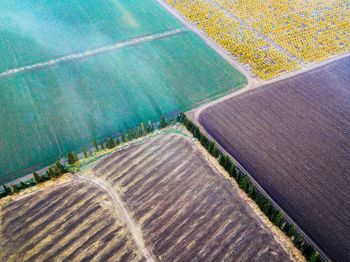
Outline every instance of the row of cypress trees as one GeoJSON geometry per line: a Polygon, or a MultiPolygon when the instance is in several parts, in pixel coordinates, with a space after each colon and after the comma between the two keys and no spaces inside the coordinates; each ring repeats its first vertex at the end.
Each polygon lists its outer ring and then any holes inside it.
{"type": "Polygon", "coordinates": [[[222,154],[218,149],[215,142],[209,140],[192,121],[189,120],[183,112],[178,116],[178,121],[184,124],[187,129],[192,133],[194,137],[198,139],[202,146],[214,157],[218,159],[219,163],[229,174],[232,177],[236,180],[240,188],[246,192],[256,203],[262,211],[269,219],[274,224],[282,230],[288,237],[292,238],[294,245],[301,250],[308,261],[317,262],[322,260],[320,256],[313,246],[305,242],[301,234],[296,230],[294,225],[290,224],[286,221],[282,212],[274,207],[271,201],[257,189],[255,185],[250,181],[249,177],[239,170],[239,169],[234,163],[229,156],[222,154]]]}
{"type": "MultiPolygon", "coordinates": [[[[129,130],[123,133],[119,136],[114,139],[111,137],[108,138],[99,144],[94,138],[93,143],[94,151],[97,152],[107,149],[112,149],[121,144],[121,143],[125,143],[144,136],[152,132],[157,128],[162,129],[175,120],[171,119],[166,120],[162,114],[159,121],[155,127],[150,120],[147,125],[141,121],[141,124],[135,128],[129,130]]],[[[76,164],[79,160],[78,155],[74,152],[69,152],[67,156],[68,164],[72,165],[76,164]]],[[[84,149],[83,152],[84,158],[87,158],[93,154],[92,151],[88,151],[84,149]]]]}
{"type": "Polygon", "coordinates": [[[3,186],[3,192],[1,192],[0,197],[4,197],[8,195],[12,195],[17,193],[25,189],[41,183],[60,176],[68,172],[67,168],[63,165],[61,163],[58,159],[54,165],[50,166],[47,170],[45,174],[41,176],[39,176],[37,172],[33,172],[33,177],[35,177],[24,182],[22,181],[17,184],[9,185],[8,186],[4,185],[3,186]]]}
{"type": "MultiPolygon", "coordinates": [[[[162,114],[159,121],[155,127],[150,120],[147,125],[145,123],[141,123],[138,127],[129,130],[118,137],[114,139],[110,137],[99,145],[96,140],[93,140],[94,150],[97,152],[101,150],[108,149],[112,149],[122,143],[128,142],[138,138],[146,135],[152,132],[157,128],[164,128],[171,123],[177,121],[173,119],[166,119],[162,114]]],[[[3,185],[3,190],[0,194],[0,198],[10,195],[18,193],[20,191],[33,186],[40,183],[59,177],[63,174],[68,172],[68,170],[58,159],[55,164],[49,167],[45,174],[40,176],[37,172],[33,172],[33,178],[27,181],[12,185],[3,185]]],[[[78,154],[74,152],[69,152],[67,156],[67,161],[69,165],[75,165],[79,160],[78,154]]],[[[92,155],[91,151],[88,153],[85,149],[83,152],[85,158],[88,158],[89,154],[92,155]]]]}

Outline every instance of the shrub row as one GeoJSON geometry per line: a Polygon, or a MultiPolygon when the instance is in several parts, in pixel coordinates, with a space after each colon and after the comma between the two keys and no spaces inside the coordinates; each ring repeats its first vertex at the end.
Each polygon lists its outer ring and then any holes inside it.
{"type": "Polygon", "coordinates": [[[56,178],[66,173],[67,173],[67,168],[61,164],[61,163],[58,159],[55,164],[49,167],[44,175],[40,176],[35,172],[33,172],[33,178],[28,180],[24,182],[22,181],[17,184],[9,185],[8,186],[4,185],[3,186],[4,191],[0,193],[0,198],[6,196],[15,194],[23,190],[33,186],[49,180],[52,179],[56,178]]]}
{"type": "Polygon", "coordinates": [[[289,223],[285,220],[284,215],[281,211],[275,208],[270,200],[262,194],[250,180],[249,177],[236,166],[229,156],[225,155],[219,151],[215,143],[215,142],[209,140],[200,130],[195,124],[188,119],[184,113],[181,113],[178,118],[178,121],[184,124],[187,129],[192,133],[194,137],[198,139],[202,146],[214,157],[218,159],[220,165],[228,172],[230,176],[236,180],[240,188],[246,192],[252,200],[253,199],[262,211],[269,219],[274,224],[282,230],[286,235],[292,239],[295,246],[300,249],[308,261],[322,261],[320,256],[313,246],[306,243],[300,233],[296,230],[294,225],[289,223]]]}
{"type": "MultiPolygon", "coordinates": [[[[39,176],[38,172],[33,172],[33,178],[23,182],[16,184],[7,186],[3,184],[3,190],[0,194],[0,198],[10,195],[18,193],[20,191],[38,184],[58,177],[63,174],[68,172],[69,168],[75,166],[79,162],[79,158],[76,152],[69,152],[67,156],[67,160],[68,166],[63,166],[59,160],[53,165],[48,168],[44,175],[39,176]]],[[[93,140],[93,144],[95,152],[106,149],[112,149],[121,143],[128,142],[146,135],[152,132],[156,129],[160,129],[165,127],[171,124],[176,122],[176,119],[172,118],[167,119],[162,115],[159,122],[155,123],[155,126],[150,120],[146,126],[143,122],[135,128],[131,129],[124,133],[114,139],[110,137],[106,139],[99,145],[96,140],[93,140]]],[[[89,154],[85,149],[83,152],[85,158],[88,158],[89,154]]],[[[92,153],[93,152],[89,151],[91,157],[92,153]]]]}
{"type": "MultiPolygon", "coordinates": [[[[123,143],[129,142],[135,139],[137,139],[151,133],[156,129],[160,129],[164,128],[170,124],[177,122],[177,118],[171,118],[167,119],[161,114],[160,121],[154,124],[150,120],[147,125],[141,121],[141,124],[136,127],[129,130],[121,134],[115,138],[109,137],[105,139],[99,144],[94,138],[93,143],[94,151],[97,152],[107,149],[112,149],[119,145],[123,143]]],[[[78,155],[74,152],[69,152],[67,158],[68,164],[72,166],[78,163],[79,159],[78,155]]],[[[88,157],[93,155],[92,150],[88,151],[84,149],[83,152],[84,158],[88,158],[88,157]]]]}

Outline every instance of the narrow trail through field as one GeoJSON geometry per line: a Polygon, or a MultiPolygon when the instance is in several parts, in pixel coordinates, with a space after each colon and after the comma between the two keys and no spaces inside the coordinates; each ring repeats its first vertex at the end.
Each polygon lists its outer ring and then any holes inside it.
{"type": "Polygon", "coordinates": [[[67,55],[48,61],[34,64],[17,68],[11,69],[7,71],[0,73],[0,79],[7,78],[20,73],[35,71],[44,69],[45,68],[55,66],[55,65],[80,59],[82,59],[110,52],[127,47],[137,45],[143,43],[161,39],[169,37],[189,31],[187,28],[182,28],[178,29],[175,29],[164,32],[157,34],[148,35],[131,39],[113,44],[85,51],[80,53],[67,55]]]}
{"type": "Polygon", "coordinates": [[[245,27],[251,31],[260,38],[268,42],[280,52],[285,54],[286,55],[290,58],[297,62],[303,67],[305,67],[305,63],[297,57],[281,46],[276,42],[267,37],[253,27],[248,24],[243,20],[224,8],[214,0],[206,0],[209,2],[213,4],[224,12],[232,18],[239,22],[241,25],[245,27]]]}
{"type": "Polygon", "coordinates": [[[150,262],[155,261],[152,254],[146,246],[140,226],[132,217],[128,209],[121,198],[116,190],[103,179],[87,174],[82,175],[76,174],[77,177],[90,183],[92,183],[100,188],[106,192],[110,197],[116,209],[121,220],[127,227],[134,241],[142,255],[146,258],[146,261],[150,262]]]}

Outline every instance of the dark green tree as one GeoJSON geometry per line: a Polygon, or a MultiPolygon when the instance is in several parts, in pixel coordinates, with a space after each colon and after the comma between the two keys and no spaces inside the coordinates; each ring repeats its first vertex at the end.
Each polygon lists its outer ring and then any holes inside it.
{"type": "Polygon", "coordinates": [[[68,154],[68,158],[67,156],[68,160],[68,163],[71,165],[75,164],[78,160],[78,158],[75,152],[71,152],[69,153],[68,154]]]}
{"type": "Polygon", "coordinates": [[[273,221],[272,221],[276,226],[281,227],[282,227],[282,226],[284,223],[284,216],[282,212],[280,211],[276,211],[278,212],[275,212],[273,219],[273,221]]]}
{"type": "Polygon", "coordinates": [[[84,158],[88,158],[88,154],[86,150],[84,148],[83,155],[84,153],[84,158]]]}
{"type": "Polygon", "coordinates": [[[309,260],[310,258],[315,256],[316,255],[316,251],[313,246],[309,244],[305,244],[303,247],[303,251],[302,252],[305,257],[309,260]]]}
{"type": "Polygon", "coordinates": [[[295,235],[295,228],[294,224],[290,224],[292,225],[289,225],[287,233],[288,236],[291,237],[294,235],[295,235]]]}
{"type": "Polygon", "coordinates": [[[18,186],[15,184],[11,186],[12,188],[13,193],[18,193],[20,191],[18,186]]]}
{"type": "Polygon", "coordinates": [[[303,244],[303,238],[301,234],[299,233],[298,232],[295,236],[294,241],[293,239],[293,243],[294,243],[296,247],[301,248],[303,244]]]}
{"type": "Polygon", "coordinates": [[[55,164],[58,170],[59,174],[64,174],[68,172],[68,170],[63,166],[59,160],[57,160],[55,164]]]}
{"type": "Polygon", "coordinates": [[[33,172],[33,175],[35,180],[37,184],[41,183],[42,181],[41,177],[39,176],[37,172],[33,172]]]}
{"type": "Polygon", "coordinates": [[[146,125],[142,122],[141,122],[139,130],[140,136],[143,136],[147,134],[147,130],[146,125]]]}
{"type": "Polygon", "coordinates": [[[6,194],[7,195],[11,195],[12,193],[11,186],[9,186],[3,185],[4,190],[6,194]]]}
{"type": "Polygon", "coordinates": [[[225,168],[226,166],[226,160],[225,156],[221,155],[219,157],[219,164],[223,167],[225,168]]]}
{"type": "Polygon", "coordinates": [[[247,186],[247,190],[246,191],[249,196],[254,199],[253,196],[255,193],[255,188],[251,182],[250,179],[247,186]]]}
{"type": "Polygon", "coordinates": [[[199,142],[200,140],[201,145],[207,149],[208,149],[209,143],[208,138],[207,140],[206,136],[201,133],[200,132],[200,137],[199,142]]]}
{"type": "Polygon", "coordinates": [[[109,138],[106,143],[106,147],[109,149],[115,148],[116,145],[114,140],[111,138],[109,138]]]}
{"type": "Polygon", "coordinates": [[[165,119],[163,115],[161,115],[159,124],[160,128],[162,128],[166,127],[166,123],[165,119]]]}
{"type": "Polygon", "coordinates": [[[234,164],[232,164],[230,169],[229,172],[230,176],[236,178],[237,174],[236,168],[234,164]]]}
{"type": "Polygon", "coordinates": [[[153,132],[154,131],[154,127],[152,122],[150,120],[148,123],[148,127],[147,128],[148,132],[153,132]]]}
{"type": "Polygon", "coordinates": [[[127,134],[127,141],[132,141],[134,137],[134,134],[132,130],[130,130],[127,134]]]}
{"type": "Polygon", "coordinates": [[[321,262],[323,261],[320,256],[319,253],[316,252],[308,258],[308,261],[311,262],[321,262]]]}
{"type": "Polygon", "coordinates": [[[192,122],[188,119],[186,118],[184,123],[186,128],[193,134],[194,132],[194,126],[192,122]]]}
{"type": "Polygon", "coordinates": [[[214,144],[213,142],[210,142],[208,146],[208,151],[210,154],[213,148],[214,144]]]}
{"type": "Polygon", "coordinates": [[[185,115],[184,113],[180,113],[177,118],[177,121],[180,123],[184,123],[185,121],[186,116],[185,115]]]}
{"type": "Polygon", "coordinates": [[[224,165],[225,170],[229,172],[230,171],[233,164],[233,163],[230,158],[230,157],[226,155],[225,158],[225,167],[224,165]]]}
{"type": "Polygon", "coordinates": [[[51,179],[51,174],[48,169],[45,173],[45,174],[42,178],[42,180],[43,182],[47,180],[51,179]]]}
{"type": "Polygon", "coordinates": [[[27,184],[22,181],[20,181],[20,187],[21,189],[25,189],[30,185],[27,184]]]}
{"type": "Polygon", "coordinates": [[[56,166],[50,166],[48,170],[48,174],[49,172],[50,177],[54,178],[60,176],[58,175],[62,175],[61,174],[59,170],[56,166]]]}
{"type": "Polygon", "coordinates": [[[239,182],[238,180],[239,187],[245,191],[246,192],[247,192],[249,184],[249,179],[248,177],[244,175],[245,176],[241,176],[239,182]]]}
{"type": "Polygon", "coordinates": [[[263,206],[262,210],[270,219],[271,210],[273,209],[272,204],[270,200],[266,198],[264,198],[263,206]]]}
{"type": "Polygon", "coordinates": [[[200,139],[200,131],[198,127],[197,126],[193,126],[193,136],[198,139],[200,139]]]}
{"type": "Polygon", "coordinates": [[[217,158],[219,156],[219,152],[217,148],[215,143],[213,141],[214,144],[211,152],[210,152],[213,157],[217,158]]]}
{"type": "Polygon", "coordinates": [[[96,151],[99,151],[99,147],[96,140],[94,138],[93,143],[94,146],[96,151]]]}
{"type": "Polygon", "coordinates": [[[103,142],[102,142],[100,146],[101,150],[105,150],[105,146],[103,142]]]}

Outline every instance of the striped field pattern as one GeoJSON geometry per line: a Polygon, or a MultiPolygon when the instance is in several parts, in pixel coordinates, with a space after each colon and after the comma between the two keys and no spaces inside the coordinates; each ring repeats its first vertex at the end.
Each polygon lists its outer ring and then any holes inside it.
{"type": "Polygon", "coordinates": [[[184,136],[175,134],[165,134],[113,154],[101,160],[90,171],[90,176],[107,181],[121,197],[132,213],[134,218],[141,226],[146,243],[157,260],[164,261],[196,261],[204,259],[208,261],[289,261],[290,257],[275,240],[272,234],[241,198],[235,188],[231,186],[205,158],[192,141],[184,136]]]}
{"type": "Polygon", "coordinates": [[[350,261],[350,172],[350,58],[346,57],[302,74],[255,89],[206,108],[199,116],[199,122],[210,135],[229,153],[234,156],[267,192],[324,251],[333,261],[350,261]]]}
{"type": "Polygon", "coordinates": [[[93,185],[75,178],[72,182],[59,185],[51,190],[41,190],[12,202],[0,210],[1,225],[0,238],[0,261],[109,261],[128,261],[143,260],[138,254],[134,244],[129,236],[127,228],[123,227],[118,219],[118,216],[107,194],[93,185]]]}

